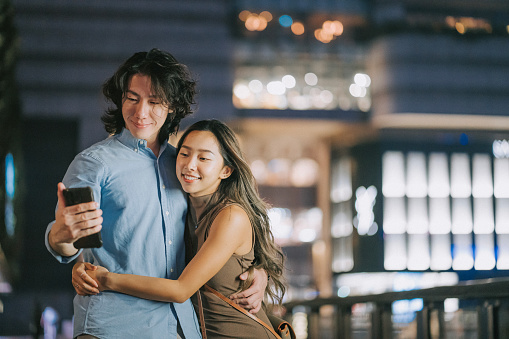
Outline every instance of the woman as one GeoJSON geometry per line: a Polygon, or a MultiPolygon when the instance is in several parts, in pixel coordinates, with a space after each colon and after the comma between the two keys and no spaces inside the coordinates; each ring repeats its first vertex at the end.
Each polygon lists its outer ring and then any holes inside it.
{"type": "MultiPolygon", "coordinates": [[[[192,247],[198,251],[178,279],[174,280],[108,272],[105,268],[94,266],[92,271],[86,271],[99,283],[99,290],[111,290],[147,299],[169,302],[182,302],[189,298],[206,283],[227,297],[243,288],[238,276],[247,269],[263,268],[271,278],[271,283],[267,285],[266,294],[274,301],[280,303],[285,290],[283,282],[283,255],[280,249],[275,245],[267,214],[267,206],[258,195],[254,178],[243,156],[234,133],[224,124],[216,120],[205,120],[196,123],[187,129],[177,145],[177,161],[176,166],[177,176],[190,201],[190,208],[187,221],[188,228],[195,236],[191,237],[192,247]]],[[[238,338],[240,332],[246,338],[275,338],[267,329],[206,290],[201,291],[207,335],[210,338],[238,338]]],[[[255,315],[269,325],[266,313],[262,310],[255,315]]]]}

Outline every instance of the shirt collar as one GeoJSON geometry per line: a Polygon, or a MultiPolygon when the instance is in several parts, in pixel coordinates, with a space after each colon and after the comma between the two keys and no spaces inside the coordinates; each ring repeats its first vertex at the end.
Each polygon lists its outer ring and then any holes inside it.
{"type": "MultiPolygon", "coordinates": [[[[147,148],[147,144],[146,140],[142,139],[139,139],[135,138],[127,128],[123,128],[122,132],[121,133],[117,135],[118,140],[123,144],[135,152],[139,152],[141,150],[139,149],[143,149],[147,148]]],[[[160,147],[159,154],[163,154],[162,153],[166,148],[168,143],[167,141],[160,145],[160,147]]]]}

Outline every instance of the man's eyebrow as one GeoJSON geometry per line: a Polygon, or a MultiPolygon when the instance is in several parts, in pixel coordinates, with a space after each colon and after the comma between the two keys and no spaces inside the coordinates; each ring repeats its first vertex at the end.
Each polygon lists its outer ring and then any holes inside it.
{"type": "Polygon", "coordinates": [[[134,91],[129,89],[128,89],[126,93],[135,95],[139,97],[140,95],[134,91]]]}

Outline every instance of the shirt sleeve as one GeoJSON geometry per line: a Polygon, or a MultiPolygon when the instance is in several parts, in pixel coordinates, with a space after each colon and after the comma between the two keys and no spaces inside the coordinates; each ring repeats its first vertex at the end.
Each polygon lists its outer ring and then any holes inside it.
{"type": "Polygon", "coordinates": [[[81,253],[84,249],[80,249],[75,255],[68,257],[60,255],[60,254],[53,250],[49,244],[49,233],[55,221],[53,221],[48,224],[45,235],[45,243],[46,247],[50,253],[51,254],[61,263],[67,264],[67,263],[71,262],[77,258],[81,253]]]}
{"type": "MultiPolygon", "coordinates": [[[[90,186],[94,193],[94,200],[100,204],[101,196],[101,185],[103,184],[104,170],[104,163],[97,157],[95,157],[90,154],[80,153],[75,158],[70,165],[62,181],[67,188],[90,186]]],[[[81,248],[74,256],[66,257],[61,255],[52,249],[49,243],[49,233],[55,221],[54,220],[48,224],[45,234],[45,244],[48,251],[61,263],[69,263],[78,257],[83,250],[81,248]]]]}

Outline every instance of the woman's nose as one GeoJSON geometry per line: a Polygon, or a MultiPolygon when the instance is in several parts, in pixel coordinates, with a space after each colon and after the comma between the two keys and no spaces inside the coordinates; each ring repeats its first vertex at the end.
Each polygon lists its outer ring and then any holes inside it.
{"type": "Polygon", "coordinates": [[[192,158],[189,158],[187,162],[186,167],[190,170],[195,170],[196,168],[196,160],[192,158]]]}

